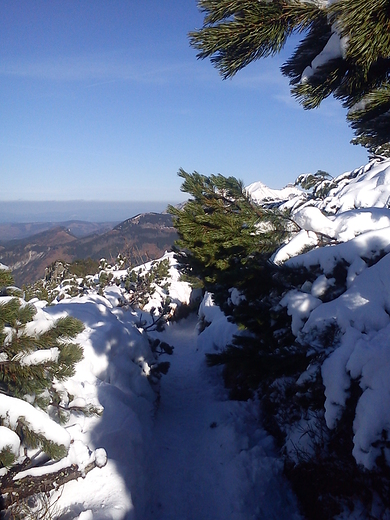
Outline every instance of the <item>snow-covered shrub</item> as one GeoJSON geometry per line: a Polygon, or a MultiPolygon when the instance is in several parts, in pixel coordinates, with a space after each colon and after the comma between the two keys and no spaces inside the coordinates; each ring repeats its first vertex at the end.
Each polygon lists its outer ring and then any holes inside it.
{"type": "Polygon", "coordinates": [[[84,260],[76,260],[71,263],[64,262],[60,260],[57,260],[45,268],[45,277],[23,287],[24,293],[24,298],[28,301],[33,298],[37,298],[51,303],[55,300],[60,300],[67,297],[71,297],[84,294],[88,288],[99,283],[98,279],[95,283],[93,275],[98,269],[99,263],[89,258],[84,260]]]}
{"type": "MultiPolygon", "coordinates": [[[[217,257],[209,251],[209,237],[203,238],[197,231],[197,225],[219,230],[218,240],[234,244],[241,239],[241,230],[228,225],[226,220],[211,222],[208,216],[214,209],[198,214],[192,206],[185,223],[192,236],[183,228],[180,245],[183,249],[179,257],[199,275],[213,294],[212,298],[238,328],[223,350],[219,342],[208,356],[210,362],[224,364],[225,380],[234,398],[245,399],[257,392],[262,404],[264,423],[278,441],[285,458],[287,472],[294,484],[309,519],[332,518],[355,508],[383,519],[390,511],[386,480],[390,470],[390,402],[388,341],[390,324],[389,276],[390,266],[390,187],[390,161],[373,161],[367,166],[340,176],[323,185],[324,179],[302,179],[326,190],[314,196],[298,196],[285,202],[277,200],[274,207],[289,211],[289,218],[296,221],[298,231],[291,228],[283,243],[266,257],[253,251],[242,259],[233,248],[221,248],[217,257]],[[208,263],[216,259],[212,265],[229,266],[227,276],[217,276],[208,263]]],[[[211,325],[200,334],[215,337],[216,320],[210,319],[211,325]]],[[[263,236],[254,234],[260,251],[263,236]]],[[[236,206],[236,214],[243,210],[236,206]]]]}
{"type": "MultiPolygon", "coordinates": [[[[70,377],[75,373],[75,366],[83,357],[82,348],[73,340],[85,328],[80,321],[68,316],[53,320],[43,313],[38,302],[28,303],[22,299],[11,296],[1,296],[0,301],[0,488],[4,509],[9,510],[12,518],[20,518],[20,509],[26,507],[29,497],[41,493],[47,493],[66,482],[65,473],[68,480],[76,478],[97,465],[94,453],[90,453],[85,445],[82,449],[88,452],[88,468],[75,454],[70,435],[62,425],[68,418],[73,408],[70,397],[63,384],[70,377]]],[[[0,285],[5,287],[10,281],[8,272],[0,269],[0,285]]],[[[84,405],[76,408],[78,412],[98,412],[95,408],[84,405]]]]}
{"type": "Polygon", "coordinates": [[[303,174],[298,177],[293,185],[302,187],[305,190],[309,190],[312,197],[316,199],[316,198],[323,199],[327,196],[332,188],[336,186],[330,174],[322,170],[318,170],[315,174],[303,174]]]}
{"type": "MultiPolygon", "coordinates": [[[[285,306],[292,317],[293,329],[297,344],[306,347],[316,367],[316,380],[312,379],[311,366],[298,379],[310,382],[306,391],[312,392],[315,380],[321,381],[323,405],[313,437],[327,440],[319,456],[308,453],[305,461],[290,459],[288,471],[311,513],[311,518],[318,518],[318,500],[309,504],[305,497],[321,495],[331,509],[324,508],[324,518],[333,517],[336,513],[358,505],[375,518],[384,518],[390,509],[386,483],[390,464],[388,438],[390,429],[387,376],[388,368],[389,288],[388,277],[390,257],[389,252],[390,213],[386,206],[389,195],[389,185],[385,182],[390,170],[389,161],[380,162],[374,161],[369,165],[335,179],[335,184],[325,201],[312,202],[317,209],[332,212],[327,227],[335,243],[326,247],[318,247],[304,254],[289,256],[289,243],[284,247],[288,266],[306,269],[308,282],[298,289],[290,290],[280,303],[285,306]],[[321,479],[316,484],[312,477],[314,473],[318,475],[329,475],[331,480],[321,479]],[[309,305],[316,298],[317,304],[309,305]],[[305,304],[297,305],[298,300],[305,304]]],[[[285,431],[286,445],[294,445],[296,452],[302,453],[306,450],[305,437],[301,435],[301,420],[295,424],[290,420],[290,431],[285,431]]],[[[315,219],[301,211],[299,216],[302,227],[318,233],[315,219]]],[[[302,388],[294,388],[294,382],[291,390],[296,400],[301,398],[302,388]]],[[[301,416],[306,421],[303,407],[301,416]]]]}

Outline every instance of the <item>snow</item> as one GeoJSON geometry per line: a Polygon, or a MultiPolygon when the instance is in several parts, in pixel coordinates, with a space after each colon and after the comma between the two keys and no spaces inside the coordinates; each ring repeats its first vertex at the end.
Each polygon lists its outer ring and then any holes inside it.
{"type": "Polygon", "coordinates": [[[258,518],[268,519],[279,518],[284,514],[293,519],[300,519],[293,497],[281,475],[282,466],[273,447],[272,439],[256,424],[254,403],[233,402],[228,399],[227,393],[223,388],[218,369],[211,369],[206,366],[205,357],[197,345],[206,341],[202,337],[207,329],[198,336],[196,332],[197,317],[192,317],[182,324],[172,324],[158,337],[175,346],[174,356],[162,356],[171,362],[169,371],[162,381],[159,406],[157,410],[149,456],[149,473],[148,478],[150,494],[145,511],[140,518],[166,520],[187,519],[221,520],[228,518],[243,520],[258,518]]]}
{"type": "MultiPolygon", "coordinates": [[[[102,468],[90,471],[84,478],[69,482],[52,498],[65,519],[92,520],[206,519],[233,518],[237,520],[255,518],[274,519],[286,514],[293,520],[300,520],[294,497],[282,474],[282,463],[270,439],[258,422],[257,402],[240,403],[229,400],[218,369],[211,369],[206,366],[204,351],[213,350],[215,340],[225,330],[225,339],[229,341],[236,330],[207,294],[202,304],[200,314],[211,324],[198,334],[198,317],[194,315],[183,322],[169,325],[163,333],[149,333],[149,337],[158,338],[174,346],[174,355],[161,355],[159,361],[171,362],[169,373],[162,378],[158,396],[147,379],[146,373],[154,361],[146,335],[138,329],[139,315],[128,309],[113,307],[111,297],[89,294],[81,297],[67,298],[54,305],[41,308],[40,320],[44,323],[67,314],[83,319],[86,328],[76,339],[84,347],[84,359],[78,364],[75,376],[63,384],[70,394],[77,396],[69,405],[78,406],[91,403],[104,409],[101,417],[72,413],[65,430],[70,442],[68,457],[51,465],[52,472],[76,462],[81,469],[94,460],[102,468]]],[[[188,300],[187,283],[182,288],[176,275],[176,291],[184,301],[188,300]]],[[[35,475],[47,470],[34,468],[25,473],[35,475]]]]}
{"type": "MultiPolygon", "coordinates": [[[[94,293],[80,297],[67,299],[45,309],[54,317],[62,316],[65,312],[84,321],[86,328],[77,338],[84,350],[84,359],[78,364],[75,376],[63,384],[71,394],[79,397],[72,405],[79,405],[85,402],[101,407],[104,411],[101,417],[87,417],[80,414],[73,414],[67,428],[74,442],[78,441],[94,450],[94,456],[98,466],[103,465],[107,455],[108,462],[103,468],[91,470],[84,479],[68,483],[60,495],[57,505],[73,519],[83,512],[89,512],[91,518],[123,519],[134,518],[135,497],[142,495],[137,489],[143,485],[141,469],[145,453],[144,439],[148,434],[155,404],[156,395],[148,382],[145,371],[154,360],[146,337],[137,328],[138,316],[128,310],[113,307],[109,300],[94,293]]],[[[87,461],[86,451],[83,459],[87,461]]]]}
{"type": "Polygon", "coordinates": [[[288,292],[280,302],[281,307],[287,307],[287,311],[290,316],[292,316],[292,323],[291,327],[293,334],[297,336],[302,328],[305,322],[313,310],[318,307],[321,303],[319,299],[309,294],[294,290],[293,290],[288,292]]]}
{"type": "Polygon", "coordinates": [[[277,251],[273,257],[274,264],[280,265],[286,262],[289,258],[294,257],[299,254],[303,252],[307,248],[316,246],[318,243],[318,238],[316,234],[311,231],[307,231],[303,229],[298,233],[294,236],[287,244],[283,246],[277,251]]]}
{"type": "Polygon", "coordinates": [[[302,329],[302,333],[309,333],[310,330],[324,328],[330,321],[336,321],[343,331],[352,326],[363,333],[372,330],[379,330],[387,326],[390,321],[388,310],[390,306],[390,279],[388,275],[390,264],[390,255],[387,255],[373,266],[363,271],[343,294],[334,300],[324,303],[319,307],[314,308],[302,329]]]}
{"type": "MultiPolygon", "coordinates": [[[[85,444],[79,440],[72,440],[71,444],[70,444],[67,456],[58,461],[53,463],[48,466],[42,466],[30,468],[24,471],[20,471],[17,475],[17,479],[22,479],[28,475],[35,476],[40,476],[59,471],[74,464],[78,466],[79,469],[82,473],[88,465],[95,461],[95,452],[91,452],[85,444]]],[[[101,454],[106,452],[105,450],[99,449],[99,463],[108,459],[101,454]]]]}
{"type": "MultiPolygon", "coordinates": [[[[153,307],[158,308],[167,294],[167,288],[156,286],[148,304],[142,311],[125,305],[126,295],[120,282],[127,272],[113,267],[105,267],[119,283],[108,285],[100,296],[93,288],[82,296],[66,298],[49,306],[44,302],[33,300],[37,312],[28,329],[32,334],[46,330],[61,316],[70,315],[83,321],[85,328],[76,338],[85,353],[73,377],[55,387],[66,400],[68,394],[74,397],[66,404],[74,408],[65,427],[58,425],[45,414],[26,402],[0,394],[1,447],[9,446],[16,455],[20,449],[18,436],[14,432],[17,417],[23,415],[33,428],[69,448],[67,457],[52,464],[51,471],[75,462],[83,470],[94,460],[98,467],[76,481],[69,482],[53,496],[64,520],[214,520],[229,518],[236,520],[288,518],[301,519],[292,493],[282,474],[282,462],[270,436],[262,429],[257,399],[244,402],[230,401],[224,388],[219,367],[206,367],[205,353],[221,352],[239,331],[214,303],[212,294],[205,293],[197,314],[177,323],[170,323],[163,332],[145,332],[139,324],[153,307]],[[151,351],[150,339],[159,339],[174,347],[173,355],[157,355],[151,351]],[[168,373],[150,383],[157,362],[170,362],[168,373]],[[76,408],[94,405],[102,415],[83,416],[76,408]]],[[[335,186],[324,200],[302,196],[302,192],[290,186],[283,190],[271,190],[256,182],[247,189],[253,200],[268,204],[287,201],[299,229],[272,257],[276,264],[308,270],[307,281],[285,292],[278,303],[291,317],[291,329],[297,341],[320,358],[296,379],[297,386],[307,383],[320,370],[325,390],[325,420],[329,429],[335,428],[345,408],[352,385],[359,385],[353,428],[353,455],[357,463],[371,470],[382,452],[390,465],[390,451],[383,435],[390,435],[390,351],[389,347],[390,325],[390,160],[377,161],[333,179],[335,186]]],[[[175,307],[193,300],[189,284],[182,282],[172,252],[161,258],[169,260],[168,292],[175,307]]],[[[298,446],[307,449],[307,435],[301,434],[311,428],[315,418],[309,415],[298,419],[287,433],[286,450],[291,453],[298,446]]],[[[59,353],[53,348],[24,356],[23,363],[31,364],[54,360],[59,353]]],[[[238,304],[242,296],[232,287],[231,304],[238,304]]],[[[149,270],[152,262],[138,268],[149,270]]],[[[38,467],[28,472],[38,474],[38,467]]]]}
{"type": "MultiPolygon", "coordinates": [[[[258,420],[258,402],[230,402],[218,368],[211,369],[206,365],[205,352],[223,348],[238,330],[213,302],[211,294],[207,294],[201,303],[198,317],[195,313],[184,321],[167,325],[165,332],[145,332],[139,327],[142,311],[118,305],[123,296],[120,286],[110,285],[101,296],[92,290],[82,296],[65,298],[49,306],[38,300],[32,302],[38,310],[30,327],[32,333],[47,330],[56,319],[70,315],[82,320],[86,328],[75,338],[83,348],[85,358],[77,365],[75,375],[67,381],[54,384],[69,408],[92,405],[102,411],[101,415],[86,416],[74,409],[65,427],[57,425],[45,414],[23,401],[14,412],[15,416],[27,410],[45,417],[42,421],[32,420],[34,424],[48,424],[53,439],[60,440],[60,431],[66,441],[69,455],[49,466],[31,468],[17,476],[38,475],[77,464],[81,471],[94,461],[98,467],[54,493],[52,499],[62,518],[87,520],[212,519],[233,518],[237,520],[254,518],[273,519],[285,515],[294,520],[300,519],[295,499],[282,474],[283,466],[271,438],[262,428],[258,420]],[[173,355],[162,354],[157,360],[151,350],[149,339],[161,339],[174,347],[173,355]],[[158,383],[151,384],[148,377],[155,362],[168,361],[171,367],[158,383]],[[68,394],[73,396],[69,403],[68,394]]],[[[187,303],[193,298],[188,283],[180,281],[174,258],[169,254],[170,265],[169,292],[175,304],[187,303]]],[[[56,358],[55,348],[44,353],[39,350],[24,357],[25,363],[36,363],[56,358]]],[[[157,306],[165,295],[157,286],[153,297],[157,306]]],[[[241,296],[232,289],[232,300],[239,301],[241,296]]],[[[18,450],[17,439],[13,438],[13,450],[18,450]]],[[[7,429],[7,440],[14,433],[7,429]]],[[[3,406],[5,417],[9,407],[3,406]]]]}
{"type": "Polygon", "coordinates": [[[344,57],[343,54],[345,51],[345,43],[341,44],[340,38],[337,33],[333,33],[327,42],[324,48],[315,58],[312,62],[310,66],[306,67],[302,74],[301,78],[301,82],[303,83],[307,82],[312,75],[322,66],[328,62],[337,58],[344,57]]]}
{"type": "Polygon", "coordinates": [[[206,327],[198,339],[198,343],[197,348],[204,353],[209,353],[223,350],[226,346],[232,342],[233,337],[238,331],[237,325],[229,322],[224,314],[217,305],[214,304],[212,294],[206,292],[198,310],[199,322],[198,327],[206,327]]]}
{"type": "Polygon", "coordinates": [[[390,329],[390,280],[388,275],[390,268],[390,225],[388,203],[390,199],[390,160],[379,162],[374,160],[366,166],[335,179],[336,186],[324,200],[312,200],[293,211],[293,217],[302,230],[275,254],[274,262],[292,267],[304,267],[309,271],[318,273],[314,282],[288,292],[280,302],[292,317],[292,331],[299,341],[319,351],[324,348],[317,339],[322,330],[325,335],[328,327],[334,327],[340,331],[339,339],[329,350],[321,369],[325,391],[325,419],[329,428],[334,428],[344,409],[352,382],[357,380],[362,392],[357,402],[354,422],[353,455],[358,463],[371,470],[375,466],[377,458],[382,452],[390,462],[390,452],[383,440],[383,432],[390,433],[390,408],[389,403],[390,387],[388,378],[390,357],[388,340],[390,329]],[[321,301],[337,284],[333,274],[338,265],[345,270],[345,286],[341,293],[329,301],[321,301]],[[313,233],[317,236],[326,235],[331,239],[330,244],[320,247],[308,233],[313,233]],[[300,254],[305,247],[311,251],[300,254]]]}
{"type": "Polygon", "coordinates": [[[20,360],[21,366],[28,366],[45,363],[54,362],[58,360],[60,352],[57,347],[53,347],[45,350],[38,350],[28,355],[23,356],[20,360]]]}
{"type": "Polygon", "coordinates": [[[0,394],[0,417],[2,421],[2,425],[15,432],[18,427],[18,421],[20,417],[24,417],[26,423],[30,429],[38,434],[41,434],[54,443],[68,448],[70,444],[70,437],[67,431],[61,426],[52,421],[47,414],[40,410],[35,408],[25,401],[2,394],[0,394]]]}
{"type": "Polygon", "coordinates": [[[19,455],[20,442],[20,438],[15,432],[4,426],[0,426],[0,453],[4,449],[8,448],[16,457],[19,455]]]}
{"type": "Polygon", "coordinates": [[[352,172],[347,172],[339,178],[340,181],[337,187],[330,191],[329,196],[320,204],[320,208],[328,213],[343,212],[354,209],[369,208],[387,208],[390,197],[390,164],[389,160],[381,161],[374,160],[366,165],[352,172]]]}
{"type": "Polygon", "coordinates": [[[330,237],[334,237],[336,233],[335,232],[335,227],[334,223],[321,212],[317,207],[312,206],[308,206],[294,214],[294,220],[300,228],[318,233],[324,234],[330,237]]]}
{"type": "Polygon", "coordinates": [[[268,187],[260,181],[258,181],[253,183],[246,187],[246,191],[253,201],[257,203],[268,201],[285,201],[290,199],[302,193],[299,189],[294,186],[288,186],[280,190],[276,189],[272,189],[268,187]]]}
{"type": "MultiPolygon", "coordinates": [[[[285,264],[292,267],[304,266],[309,269],[318,265],[325,274],[330,274],[338,263],[343,262],[351,265],[355,262],[360,262],[364,258],[369,261],[382,253],[388,253],[390,250],[390,243],[389,228],[372,232],[367,232],[347,242],[322,248],[313,249],[306,253],[299,256],[293,256],[290,245],[294,239],[277,253],[279,255],[289,259],[285,264]]],[[[307,241],[305,246],[310,248],[310,245],[316,243],[307,241]]],[[[302,248],[304,247],[302,242],[302,248]]]]}

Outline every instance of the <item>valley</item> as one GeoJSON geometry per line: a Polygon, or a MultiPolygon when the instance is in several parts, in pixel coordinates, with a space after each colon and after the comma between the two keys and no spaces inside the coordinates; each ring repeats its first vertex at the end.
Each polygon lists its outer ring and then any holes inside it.
{"type": "Polygon", "coordinates": [[[114,262],[119,254],[126,257],[129,264],[136,265],[160,257],[166,250],[170,250],[177,236],[176,231],[173,226],[171,215],[164,213],[141,213],[118,224],[112,223],[94,223],[79,221],[71,221],[59,224],[47,223],[25,224],[0,224],[0,263],[7,265],[12,271],[16,286],[21,286],[32,283],[45,276],[45,268],[58,259],[68,263],[80,259],[91,258],[95,261],[105,257],[108,262],[114,262]],[[10,241],[9,236],[20,236],[10,241]]]}

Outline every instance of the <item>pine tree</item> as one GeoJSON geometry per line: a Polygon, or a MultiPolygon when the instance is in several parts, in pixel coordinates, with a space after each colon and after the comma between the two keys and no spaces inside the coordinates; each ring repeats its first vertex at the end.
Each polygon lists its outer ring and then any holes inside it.
{"type": "Polygon", "coordinates": [[[318,107],[325,98],[333,94],[348,110],[347,117],[356,135],[352,143],[366,146],[371,153],[389,155],[390,131],[390,30],[390,12],[388,0],[338,0],[334,2],[315,0],[199,0],[198,4],[201,11],[205,13],[203,28],[190,33],[190,44],[199,51],[198,57],[203,59],[209,57],[224,78],[232,77],[252,61],[279,53],[292,34],[301,34],[302,38],[295,51],[282,67],[282,73],[290,78],[291,92],[306,109],[318,107]]]}
{"type": "Polygon", "coordinates": [[[214,294],[222,306],[227,299],[227,290],[233,287],[239,287],[248,280],[251,265],[265,265],[270,255],[287,236],[288,217],[275,211],[265,209],[254,204],[246,193],[242,182],[232,177],[227,178],[219,174],[208,177],[195,172],[190,174],[181,169],[178,175],[184,179],[181,190],[193,196],[182,208],[169,207],[169,211],[174,217],[174,224],[180,237],[175,244],[175,250],[183,271],[187,275],[197,277],[204,288],[214,294]]]}
{"type": "MultiPolygon", "coordinates": [[[[67,479],[78,478],[81,474],[77,467],[48,475],[42,474],[40,479],[28,476],[18,480],[18,472],[39,465],[38,459],[44,467],[48,462],[61,459],[67,455],[70,443],[70,436],[60,424],[67,421],[71,409],[66,405],[71,400],[62,383],[74,374],[76,363],[83,358],[82,347],[73,341],[76,336],[84,327],[80,321],[68,316],[52,322],[48,321],[45,327],[33,320],[37,312],[35,306],[26,302],[20,297],[5,295],[0,298],[0,476],[0,491],[5,509],[39,491],[45,493],[65,482],[65,473],[67,479]],[[40,453],[45,456],[39,458],[40,453]]],[[[3,295],[13,291],[8,285],[13,283],[12,277],[9,271],[0,269],[0,283],[3,295]]],[[[96,412],[97,410],[79,408],[81,412],[96,412]]]]}
{"type": "Polygon", "coordinates": [[[253,203],[246,193],[242,183],[233,177],[226,178],[221,175],[207,177],[196,172],[189,174],[180,169],[179,175],[183,178],[182,190],[193,196],[181,209],[170,206],[169,210],[174,216],[174,223],[180,239],[175,243],[176,255],[185,274],[197,277],[203,287],[213,293],[214,300],[229,318],[237,324],[241,332],[222,354],[208,355],[210,364],[224,364],[225,383],[231,388],[231,395],[235,398],[248,398],[251,392],[279,373],[285,374],[301,365],[307,363],[306,352],[289,351],[294,340],[289,325],[290,320],[285,313],[273,311],[273,307],[284,290],[288,287],[292,277],[300,274],[272,263],[269,258],[289,234],[290,221],[288,215],[281,213],[276,209],[270,210],[253,203]],[[239,297],[232,299],[232,290],[238,291],[239,297]],[[283,333],[273,334],[282,329],[283,333]]]}

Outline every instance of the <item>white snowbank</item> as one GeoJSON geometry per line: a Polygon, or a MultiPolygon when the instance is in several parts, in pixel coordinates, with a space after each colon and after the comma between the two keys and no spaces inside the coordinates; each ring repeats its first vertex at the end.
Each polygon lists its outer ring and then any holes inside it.
{"type": "Polygon", "coordinates": [[[20,440],[19,436],[15,432],[4,426],[0,426],[0,453],[4,449],[8,449],[17,457],[19,456],[20,440]]]}
{"type": "Polygon", "coordinates": [[[390,160],[380,162],[374,161],[359,169],[342,175],[335,179],[336,186],[324,200],[313,200],[306,202],[304,207],[292,214],[303,230],[277,252],[274,258],[275,263],[285,263],[290,267],[304,267],[316,277],[313,282],[303,284],[301,291],[289,291],[280,303],[285,306],[292,317],[292,330],[299,340],[319,351],[328,353],[321,370],[325,391],[325,418],[329,428],[334,428],[344,409],[353,381],[359,383],[362,393],[357,402],[354,424],[353,454],[357,462],[370,469],[375,465],[377,458],[382,452],[390,463],[390,451],[384,441],[383,432],[390,435],[390,386],[388,377],[390,358],[388,343],[390,327],[390,216],[388,205],[390,198],[390,160]],[[336,343],[328,346],[327,352],[318,337],[326,335],[329,326],[336,334],[336,343]],[[320,247],[309,233],[319,235],[323,234],[340,243],[320,247]],[[335,288],[342,292],[329,301],[322,302],[321,298],[331,294],[335,288]],[[338,270],[337,281],[334,274],[336,266],[338,270]],[[306,247],[312,250],[299,254],[306,247]]]}
{"type": "Polygon", "coordinates": [[[312,295],[295,290],[291,290],[285,295],[280,302],[281,307],[287,307],[287,311],[290,316],[292,316],[292,323],[291,328],[294,335],[298,335],[304,323],[312,311],[321,304],[321,300],[312,296],[312,295]]]}
{"type": "MultiPolygon", "coordinates": [[[[355,263],[363,261],[372,259],[381,254],[390,252],[390,229],[387,228],[376,231],[370,231],[362,234],[345,243],[314,249],[302,255],[292,257],[286,262],[286,266],[295,267],[303,266],[309,269],[318,265],[325,274],[331,274],[333,270],[338,263],[345,263],[351,266],[355,263]]],[[[308,246],[312,242],[307,242],[308,246]]]]}
{"type": "Polygon", "coordinates": [[[272,259],[275,264],[279,265],[285,263],[289,259],[298,255],[302,252],[309,247],[315,247],[318,243],[318,238],[316,234],[310,231],[302,229],[299,233],[294,236],[288,243],[280,248],[275,254],[272,259]]]}
{"type": "Polygon", "coordinates": [[[362,332],[373,330],[377,331],[387,326],[390,321],[389,311],[390,307],[390,279],[388,275],[390,267],[390,255],[387,255],[371,267],[364,270],[352,283],[350,287],[340,296],[334,300],[324,303],[319,307],[313,310],[302,330],[305,335],[311,331],[323,329],[329,323],[336,322],[344,333],[350,325],[362,332]]]}
{"type": "Polygon", "coordinates": [[[39,409],[37,409],[25,401],[2,394],[0,394],[0,417],[4,426],[16,432],[18,425],[18,421],[20,417],[24,417],[26,425],[37,434],[41,434],[47,439],[58,445],[62,445],[68,450],[71,438],[67,431],[61,426],[50,419],[48,415],[39,409]]]}
{"type": "Polygon", "coordinates": [[[234,335],[238,333],[238,326],[228,321],[228,319],[218,306],[214,304],[212,294],[206,292],[199,308],[198,314],[201,324],[206,324],[206,327],[198,337],[198,349],[205,353],[209,352],[209,353],[223,350],[226,346],[232,342],[234,335]]]}
{"type": "Polygon", "coordinates": [[[334,222],[324,215],[320,210],[320,209],[314,206],[307,206],[302,209],[297,211],[293,216],[294,221],[299,225],[299,227],[307,231],[314,231],[312,232],[323,234],[333,238],[336,236],[335,226],[334,222]]]}
{"type": "Polygon", "coordinates": [[[375,208],[386,208],[389,206],[390,190],[390,159],[382,161],[372,161],[366,165],[352,172],[348,172],[334,179],[338,181],[338,186],[330,191],[329,196],[324,201],[319,204],[320,209],[328,213],[344,212],[352,209],[375,208]]]}

